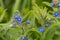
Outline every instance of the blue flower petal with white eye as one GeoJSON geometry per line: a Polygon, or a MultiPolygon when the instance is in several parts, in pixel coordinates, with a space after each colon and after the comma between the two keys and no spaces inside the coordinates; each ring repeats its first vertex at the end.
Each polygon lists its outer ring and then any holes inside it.
{"type": "Polygon", "coordinates": [[[22,22],[22,18],[18,17],[17,19],[16,17],[16,22],[21,23],[22,22]]]}
{"type": "Polygon", "coordinates": [[[58,6],[60,7],[60,2],[58,2],[57,5],[58,6]]]}
{"type": "Polygon", "coordinates": [[[51,2],[50,5],[53,6],[54,6],[54,2],[51,2]]]}
{"type": "Polygon", "coordinates": [[[43,32],[44,30],[44,28],[43,27],[40,27],[39,26],[38,31],[43,32]]]}
{"type": "Polygon", "coordinates": [[[18,18],[19,17],[17,13],[15,15],[14,13],[14,18],[18,18]]]}
{"type": "Polygon", "coordinates": [[[57,16],[58,18],[59,14],[58,12],[54,12],[53,14],[56,18],[57,16]]]}
{"type": "Polygon", "coordinates": [[[28,39],[24,36],[23,35],[22,40],[26,40],[28,39]]]}

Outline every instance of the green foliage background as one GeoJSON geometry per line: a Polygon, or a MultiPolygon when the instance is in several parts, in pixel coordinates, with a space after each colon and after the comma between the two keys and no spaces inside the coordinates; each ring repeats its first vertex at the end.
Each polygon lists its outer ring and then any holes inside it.
{"type": "Polygon", "coordinates": [[[55,11],[59,11],[58,10],[59,9],[55,7],[51,7],[50,4],[51,1],[52,3],[52,0],[0,0],[0,40],[19,40],[19,39],[22,35],[22,28],[20,27],[24,27],[24,34],[28,39],[29,40],[60,40],[60,17],[56,18],[54,17],[52,13],[55,11]],[[11,28],[10,26],[9,28],[9,23],[10,25],[13,19],[14,19],[13,16],[16,12],[20,15],[21,18],[22,16],[23,21],[20,25],[19,23],[20,26],[16,26],[19,24],[17,22],[16,25],[15,25],[11,28]],[[41,27],[41,26],[45,28],[44,32],[40,33],[42,32],[39,32],[37,28],[40,27],[41,27]],[[46,21],[49,22],[50,22],[50,26],[49,27],[45,27],[45,23],[46,21]],[[26,20],[29,20],[27,19],[31,20],[30,24],[26,24],[26,20]],[[48,18],[52,18],[54,20],[48,21],[48,20],[48,18]],[[43,16],[42,17],[42,18],[39,17],[43,16]],[[46,14],[45,16],[43,15],[46,14]],[[56,10],[55,10],[55,9],[56,9],[56,10]]]}

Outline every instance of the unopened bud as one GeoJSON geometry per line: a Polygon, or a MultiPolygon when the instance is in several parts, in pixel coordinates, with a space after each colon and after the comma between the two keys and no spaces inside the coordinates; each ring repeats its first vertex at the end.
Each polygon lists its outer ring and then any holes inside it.
{"type": "Polygon", "coordinates": [[[53,0],[54,4],[57,4],[58,2],[58,0],[53,0]]]}

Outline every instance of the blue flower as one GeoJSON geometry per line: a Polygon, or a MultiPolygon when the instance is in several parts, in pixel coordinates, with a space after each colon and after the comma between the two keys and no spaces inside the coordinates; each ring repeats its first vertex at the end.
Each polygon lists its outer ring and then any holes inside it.
{"type": "Polygon", "coordinates": [[[14,18],[18,18],[19,17],[17,13],[15,15],[14,13],[14,18]]]}
{"type": "Polygon", "coordinates": [[[60,2],[59,3],[58,1],[57,6],[60,6],[60,2]]]}
{"type": "Polygon", "coordinates": [[[53,6],[54,6],[54,2],[51,2],[50,5],[53,6]]]}
{"type": "Polygon", "coordinates": [[[58,12],[54,12],[53,14],[55,17],[59,16],[59,13],[58,12]]]}
{"type": "Polygon", "coordinates": [[[26,40],[28,39],[24,36],[23,35],[22,40],[26,40]]]}
{"type": "Polygon", "coordinates": [[[47,27],[51,25],[50,24],[49,22],[46,22],[46,25],[47,27]]]}
{"type": "Polygon", "coordinates": [[[27,20],[26,23],[29,24],[30,24],[30,20],[27,20]]]}
{"type": "Polygon", "coordinates": [[[43,27],[40,27],[39,26],[38,31],[43,32],[44,30],[44,28],[43,27]]]}
{"type": "Polygon", "coordinates": [[[16,17],[16,22],[21,23],[22,22],[22,18],[18,17],[17,19],[16,17]]]}

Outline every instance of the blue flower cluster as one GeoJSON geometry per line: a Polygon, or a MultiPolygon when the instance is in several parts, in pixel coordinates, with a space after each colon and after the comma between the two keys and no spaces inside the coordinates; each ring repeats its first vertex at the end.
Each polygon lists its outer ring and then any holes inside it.
{"type": "MultiPolygon", "coordinates": [[[[56,5],[56,6],[60,7],[60,3],[59,1],[56,5]]],[[[53,6],[54,6],[54,2],[51,2],[50,5],[53,6]]]]}
{"type": "MultiPolygon", "coordinates": [[[[60,16],[59,15],[59,12],[55,12],[52,14],[56,17],[60,16]]],[[[60,7],[60,3],[59,1],[56,5],[56,6],[60,7]]],[[[54,6],[54,2],[51,2],[50,5],[53,6],[54,6]]]]}
{"type": "Polygon", "coordinates": [[[14,18],[16,19],[16,22],[21,23],[22,22],[22,18],[18,16],[20,15],[16,14],[18,13],[14,14],[14,18]]]}
{"type": "MultiPolygon", "coordinates": [[[[22,18],[18,16],[20,15],[16,14],[18,13],[14,14],[14,18],[16,19],[16,22],[21,23],[22,22],[22,18]]],[[[30,24],[30,20],[27,20],[26,23],[29,24],[30,24]]]]}

